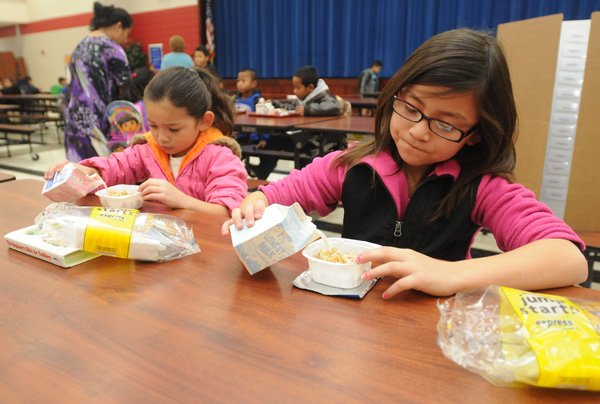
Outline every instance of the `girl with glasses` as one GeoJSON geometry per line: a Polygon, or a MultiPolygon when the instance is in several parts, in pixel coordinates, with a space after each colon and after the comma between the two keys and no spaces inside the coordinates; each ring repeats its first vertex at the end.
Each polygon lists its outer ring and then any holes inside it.
{"type": "Polygon", "coordinates": [[[436,35],[421,45],[391,79],[380,96],[375,118],[374,140],[316,159],[301,171],[294,171],[285,179],[268,185],[249,195],[223,226],[223,234],[227,236],[229,223],[241,229],[243,218],[249,227],[261,216],[266,205],[273,203],[288,205],[298,201],[305,211],[327,215],[342,201],[344,209],[342,237],[371,241],[384,246],[358,255],[357,262],[373,261],[373,267],[363,279],[391,276],[398,278],[382,295],[389,298],[405,290],[414,289],[438,296],[451,295],[461,290],[495,284],[530,290],[571,285],[585,281],[587,274],[586,260],[581,252],[585,247],[580,238],[528,189],[511,181],[516,159],[514,145],[517,116],[508,67],[502,51],[496,39],[487,33],[466,29],[457,29],[436,35]],[[473,239],[482,227],[490,229],[504,254],[470,260],[470,249],[473,239]]]}

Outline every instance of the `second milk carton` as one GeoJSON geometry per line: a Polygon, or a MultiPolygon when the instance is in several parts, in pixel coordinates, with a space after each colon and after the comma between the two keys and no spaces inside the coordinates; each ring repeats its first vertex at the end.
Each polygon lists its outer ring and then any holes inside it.
{"type": "Polygon", "coordinates": [[[299,204],[295,203],[290,207],[277,204],[270,205],[265,210],[262,218],[256,221],[253,227],[248,228],[244,223],[244,229],[238,230],[232,224],[230,228],[232,243],[238,255],[250,274],[254,274],[265,268],[294,254],[319,237],[316,227],[309,216],[305,215],[299,204]]]}

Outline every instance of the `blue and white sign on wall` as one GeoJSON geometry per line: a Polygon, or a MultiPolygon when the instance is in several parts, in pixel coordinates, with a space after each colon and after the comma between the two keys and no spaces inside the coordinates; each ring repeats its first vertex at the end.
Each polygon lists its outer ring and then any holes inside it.
{"type": "Polygon", "coordinates": [[[163,46],[162,42],[157,44],[148,44],[150,64],[155,68],[153,69],[159,70],[161,65],[161,61],[163,56],[163,46]]]}

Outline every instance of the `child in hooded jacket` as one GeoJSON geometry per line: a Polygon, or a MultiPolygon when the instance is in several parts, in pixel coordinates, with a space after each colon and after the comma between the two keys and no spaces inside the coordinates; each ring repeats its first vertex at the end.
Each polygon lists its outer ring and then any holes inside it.
{"type": "MultiPolygon", "coordinates": [[[[195,70],[181,67],[172,67],[158,73],[150,82],[143,93],[150,129],[144,136],[146,143],[136,144],[119,153],[104,157],[89,158],[80,162],[80,167],[89,174],[98,173],[108,185],[141,183],[140,191],[144,200],[158,201],[172,208],[187,208],[228,217],[231,210],[237,207],[247,193],[247,173],[238,155],[233,153],[240,150],[235,140],[224,135],[223,130],[231,137],[231,128],[225,125],[233,122],[232,107],[217,109],[206,84],[195,70]]],[[[69,161],[65,161],[46,171],[45,178],[50,178],[69,161]]]]}

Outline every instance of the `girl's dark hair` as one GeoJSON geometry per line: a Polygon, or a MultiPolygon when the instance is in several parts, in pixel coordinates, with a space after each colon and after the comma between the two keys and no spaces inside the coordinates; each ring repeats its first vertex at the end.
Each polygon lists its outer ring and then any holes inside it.
{"type": "Polygon", "coordinates": [[[136,69],[133,73],[130,80],[124,88],[123,92],[120,98],[131,102],[135,103],[143,99],[145,89],[148,84],[154,76],[153,71],[146,67],[136,69]]]}
{"type": "Polygon", "coordinates": [[[403,66],[390,80],[381,93],[375,117],[375,136],[373,141],[353,148],[338,158],[334,164],[352,166],[357,164],[362,157],[389,149],[401,167],[402,162],[390,133],[390,122],[393,112],[393,97],[408,86],[418,84],[450,88],[449,93],[460,93],[473,92],[476,100],[479,116],[476,133],[480,140],[475,145],[465,145],[454,157],[461,164],[461,172],[449,194],[442,202],[433,218],[449,215],[462,198],[466,197],[470,190],[472,182],[478,177],[489,173],[511,179],[516,160],[514,144],[517,115],[509,71],[504,54],[498,42],[490,33],[466,29],[457,29],[438,34],[423,43],[407,60],[403,66]]]}
{"type": "Polygon", "coordinates": [[[94,2],[94,16],[91,21],[90,28],[92,30],[96,30],[105,27],[109,27],[119,22],[121,23],[123,28],[130,28],[132,25],[132,19],[129,13],[122,8],[112,6],[105,6],[98,2],[94,2]]]}
{"type": "Polygon", "coordinates": [[[201,119],[207,111],[211,110],[212,104],[211,95],[204,82],[198,76],[197,72],[192,69],[183,67],[176,66],[162,70],[156,74],[146,87],[144,93],[144,102],[150,101],[157,102],[166,99],[177,108],[186,108],[189,115],[197,119],[201,119]]]}
{"type": "Polygon", "coordinates": [[[195,67],[194,69],[207,88],[212,98],[212,106],[210,109],[215,115],[213,126],[219,129],[225,136],[234,137],[233,131],[234,127],[234,110],[233,101],[227,92],[222,89],[218,78],[206,68],[195,67]]]}
{"type": "Polygon", "coordinates": [[[306,65],[299,68],[294,74],[294,76],[299,78],[304,86],[309,86],[307,85],[313,84],[316,88],[319,78],[319,74],[317,70],[314,66],[306,65]]]}

